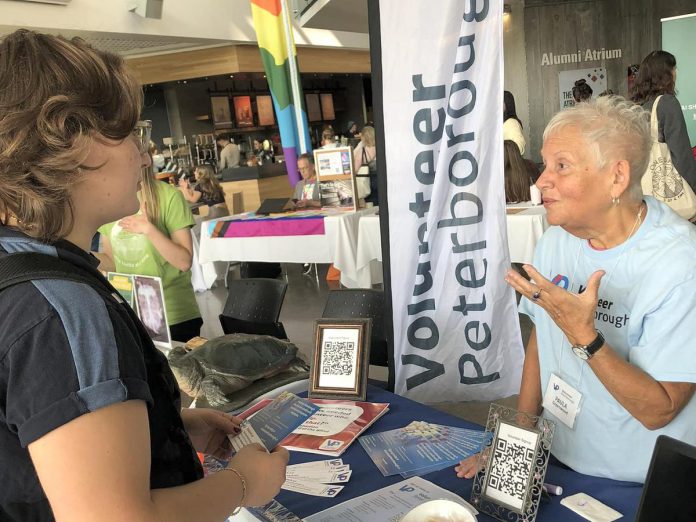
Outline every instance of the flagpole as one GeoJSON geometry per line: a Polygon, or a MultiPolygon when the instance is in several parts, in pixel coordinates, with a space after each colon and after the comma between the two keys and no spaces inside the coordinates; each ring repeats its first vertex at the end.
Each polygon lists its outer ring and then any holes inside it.
{"type": "Polygon", "coordinates": [[[295,121],[300,150],[302,154],[308,151],[302,118],[302,103],[299,84],[299,76],[293,42],[292,33],[292,25],[290,22],[290,18],[286,0],[280,0],[282,10],[281,14],[285,30],[285,43],[287,51],[294,111],[295,115],[295,121]]]}

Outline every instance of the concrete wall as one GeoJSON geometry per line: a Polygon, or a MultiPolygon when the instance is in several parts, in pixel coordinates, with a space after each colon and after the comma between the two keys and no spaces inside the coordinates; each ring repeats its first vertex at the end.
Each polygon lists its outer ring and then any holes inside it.
{"type": "MultiPolygon", "coordinates": [[[[528,89],[527,64],[525,41],[524,12],[524,0],[512,0],[505,3],[510,3],[512,11],[509,15],[504,15],[503,24],[504,78],[504,89],[510,91],[514,96],[518,116],[522,122],[524,135],[528,144],[530,140],[529,93],[528,89]]],[[[529,152],[525,152],[525,156],[530,156],[529,152]]]]}
{"type": "Polygon", "coordinates": [[[661,18],[694,12],[695,0],[570,0],[551,2],[544,0],[526,0],[524,10],[524,34],[526,61],[523,68],[511,63],[506,63],[506,74],[510,65],[512,78],[526,73],[529,95],[529,125],[528,156],[536,161],[540,160],[541,135],[547,122],[560,109],[558,77],[560,71],[599,67],[603,67],[607,75],[607,87],[622,95],[627,95],[626,69],[629,65],[640,62],[650,51],[661,48],[661,18]],[[621,58],[599,59],[573,63],[542,65],[544,52],[559,55],[582,51],[584,57],[586,49],[603,49],[621,49],[621,58]]]}

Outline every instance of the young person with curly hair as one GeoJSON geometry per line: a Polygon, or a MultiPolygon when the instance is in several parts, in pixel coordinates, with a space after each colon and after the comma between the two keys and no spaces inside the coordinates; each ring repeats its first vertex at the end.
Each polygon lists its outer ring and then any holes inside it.
{"type": "Polygon", "coordinates": [[[195,451],[228,457],[229,435],[238,432],[239,420],[214,410],[181,410],[178,386],[164,356],[155,347],[131,309],[95,268],[98,262],[89,252],[91,239],[100,226],[136,212],[140,205],[137,195],[142,181],[141,170],[150,166],[144,132],[135,137],[143,93],[118,56],[94,50],[84,42],[21,30],[6,36],[0,44],[0,258],[5,264],[19,258],[13,256],[31,253],[57,268],[69,266],[72,274],[82,274],[83,283],[59,277],[20,282],[0,292],[0,456],[0,521],[108,521],[112,520],[223,521],[238,507],[263,504],[275,496],[285,479],[286,450],[269,453],[256,444],[245,447],[230,460],[226,471],[205,478],[195,451]]]}

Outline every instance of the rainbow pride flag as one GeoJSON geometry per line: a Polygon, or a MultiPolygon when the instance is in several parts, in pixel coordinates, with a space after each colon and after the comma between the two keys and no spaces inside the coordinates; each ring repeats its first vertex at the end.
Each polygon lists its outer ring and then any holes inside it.
{"type": "Polygon", "coordinates": [[[311,151],[307,119],[290,18],[285,0],[251,0],[252,16],[259,46],[279,125],[281,141],[290,182],[294,186],[300,178],[297,168],[297,158],[299,154],[311,151]]]}

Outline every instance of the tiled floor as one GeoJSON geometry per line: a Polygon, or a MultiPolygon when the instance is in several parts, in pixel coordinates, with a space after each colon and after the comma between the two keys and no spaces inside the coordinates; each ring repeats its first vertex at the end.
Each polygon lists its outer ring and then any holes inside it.
{"type": "MultiPolygon", "coordinates": [[[[337,288],[337,283],[326,284],[327,265],[318,265],[319,276],[317,277],[314,270],[308,275],[303,274],[301,265],[289,264],[283,266],[283,272],[289,283],[280,317],[290,340],[296,344],[302,357],[308,361],[313,349],[313,330],[314,320],[321,317],[329,288],[337,288]]],[[[204,321],[201,335],[209,339],[223,334],[218,317],[223,308],[227,295],[227,289],[219,282],[209,291],[196,294],[204,321]]],[[[471,401],[433,404],[436,408],[479,424],[485,424],[490,403],[471,401]]],[[[386,381],[386,368],[370,367],[370,377],[386,381]]],[[[524,317],[521,322],[523,339],[525,345],[530,333],[529,321],[524,317]]],[[[516,406],[516,396],[496,402],[511,406],[516,406]]],[[[238,271],[234,269],[229,277],[239,277],[238,271]]]]}

